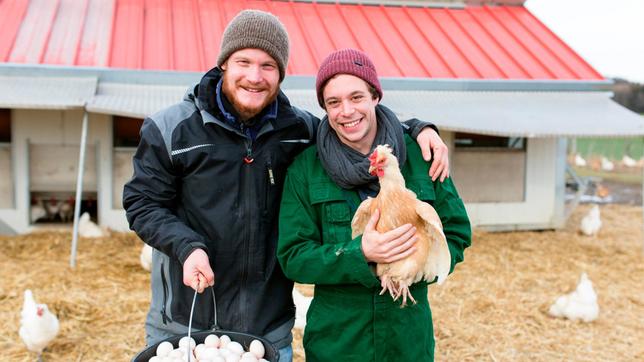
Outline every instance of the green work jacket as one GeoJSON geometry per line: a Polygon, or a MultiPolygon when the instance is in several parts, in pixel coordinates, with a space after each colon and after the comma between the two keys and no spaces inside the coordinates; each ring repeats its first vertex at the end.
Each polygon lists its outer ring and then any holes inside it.
{"type": "MultiPolygon", "coordinates": [[[[411,292],[418,303],[401,308],[400,301],[394,302],[388,294],[380,295],[380,282],[363,255],[361,248],[361,236],[351,240],[351,220],[360,202],[357,192],[340,188],[329,177],[319,161],[314,145],[300,154],[288,169],[282,200],[279,223],[278,259],[287,277],[300,283],[315,284],[314,298],[308,311],[303,343],[307,361],[432,361],[434,349],[432,317],[427,297],[427,283],[422,282],[411,285],[411,292]]],[[[451,255],[451,272],[457,262],[463,261],[463,250],[471,244],[471,229],[464,206],[451,180],[432,182],[428,175],[429,164],[423,160],[419,146],[406,135],[407,160],[402,170],[408,188],[416,193],[418,198],[433,205],[441,219],[451,255]]]]}

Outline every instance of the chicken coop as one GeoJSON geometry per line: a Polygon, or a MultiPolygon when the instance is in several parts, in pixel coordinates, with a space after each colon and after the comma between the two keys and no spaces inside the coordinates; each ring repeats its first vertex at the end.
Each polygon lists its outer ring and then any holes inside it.
{"type": "Polygon", "coordinates": [[[284,22],[291,39],[291,54],[283,89],[293,104],[322,117],[313,89],[318,64],[330,51],[351,46],[369,53],[378,69],[385,95],[381,101],[405,119],[414,117],[435,122],[450,149],[452,174],[474,226],[493,230],[558,228],[564,222],[564,205],[566,138],[577,136],[644,136],[644,119],[611,101],[611,84],[524,7],[522,0],[476,1],[259,1],[189,1],[97,0],[67,1],[7,0],[0,2],[0,123],[0,200],[0,231],[23,232],[39,221],[64,222],[59,209],[67,207],[81,179],[83,205],[101,225],[118,230],[128,229],[121,200],[122,186],[132,173],[131,158],[138,140],[138,129],[144,117],[180,100],[187,88],[215,63],[224,26],[240,9],[253,8],[272,12],[284,22]],[[86,144],[82,179],[78,177],[81,147],[86,144]]]}

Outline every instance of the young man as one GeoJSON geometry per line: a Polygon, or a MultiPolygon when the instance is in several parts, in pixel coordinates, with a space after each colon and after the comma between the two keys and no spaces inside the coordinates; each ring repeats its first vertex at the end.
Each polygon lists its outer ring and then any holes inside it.
{"type": "Polygon", "coordinates": [[[315,284],[315,295],[307,315],[304,344],[307,361],[433,361],[434,340],[431,314],[427,297],[427,283],[419,282],[409,288],[417,303],[401,308],[400,301],[394,302],[389,294],[380,295],[381,284],[369,263],[391,262],[409,255],[414,249],[414,238],[406,238],[415,231],[410,224],[382,234],[374,230],[378,220],[373,216],[362,236],[351,239],[351,221],[358,205],[369,195],[376,195],[379,189],[378,178],[369,174],[367,157],[379,143],[391,145],[398,159],[408,186],[425,201],[433,205],[441,219],[451,255],[451,271],[463,258],[463,251],[471,242],[470,224],[463,204],[451,180],[433,183],[427,174],[428,168],[417,145],[397,127],[399,122],[392,111],[378,104],[383,94],[374,66],[367,55],[351,48],[331,53],[321,64],[316,81],[318,100],[327,113],[319,126],[316,147],[310,147],[297,157],[289,168],[284,187],[279,224],[278,259],[287,277],[301,283],[315,284]],[[391,243],[381,243],[383,238],[395,238],[391,243]]]}
{"type": "MultiPolygon", "coordinates": [[[[228,25],[223,35],[217,67],[207,72],[198,85],[189,89],[182,102],[168,108],[146,119],[141,130],[141,140],[133,160],[134,176],[125,186],[123,201],[130,227],[147,243],[154,248],[151,276],[152,300],[146,323],[147,344],[151,345],[170,336],[186,333],[194,291],[203,292],[204,288],[214,285],[217,304],[217,321],[221,328],[263,336],[279,348],[282,359],[290,360],[294,308],[291,296],[292,282],[286,278],[276,262],[277,220],[285,172],[295,156],[313,141],[319,120],[291,106],[279,86],[284,77],[289,55],[288,37],[284,27],[274,15],[260,11],[247,10],[239,13],[228,25]]],[[[212,328],[215,320],[211,292],[198,295],[192,325],[196,331],[212,328]]],[[[432,175],[443,177],[447,174],[446,148],[433,130],[427,128],[418,136],[429,154],[429,146],[440,149],[443,162],[432,175]]],[[[411,130],[419,133],[423,122],[415,122],[411,130]]]]}

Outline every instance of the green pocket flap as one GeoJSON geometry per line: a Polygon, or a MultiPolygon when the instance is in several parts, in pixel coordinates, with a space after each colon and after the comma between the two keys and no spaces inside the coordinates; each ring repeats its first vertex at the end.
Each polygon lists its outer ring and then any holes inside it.
{"type": "Polygon", "coordinates": [[[407,181],[406,185],[410,190],[414,192],[419,200],[428,201],[434,201],[436,198],[432,181],[426,177],[422,179],[414,179],[407,181]]]}

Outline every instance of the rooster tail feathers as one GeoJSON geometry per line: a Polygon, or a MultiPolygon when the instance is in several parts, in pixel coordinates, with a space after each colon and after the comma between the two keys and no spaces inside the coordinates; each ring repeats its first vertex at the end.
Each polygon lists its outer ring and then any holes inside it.
{"type": "Polygon", "coordinates": [[[451,267],[451,255],[444,235],[441,230],[433,230],[428,260],[425,266],[425,274],[429,282],[433,281],[436,276],[438,278],[436,282],[440,285],[445,281],[449,274],[451,267]]]}

